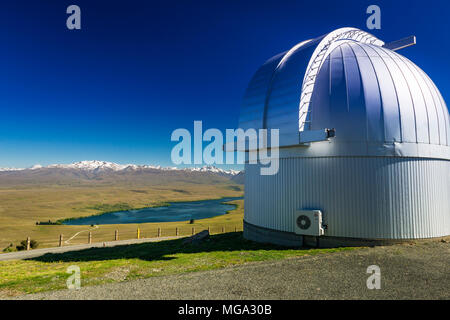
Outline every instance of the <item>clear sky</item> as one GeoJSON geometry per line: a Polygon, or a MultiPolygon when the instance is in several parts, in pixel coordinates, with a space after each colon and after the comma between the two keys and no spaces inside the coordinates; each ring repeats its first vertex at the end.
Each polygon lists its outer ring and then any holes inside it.
{"type": "Polygon", "coordinates": [[[26,1],[2,1],[0,10],[0,167],[27,167],[39,163],[43,165],[96,159],[124,163],[171,165],[170,152],[175,143],[170,141],[171,132],[177,128],[193,129],[193,120],[202,120],[204,128],[237,128],[241,100],[251,76],[265,60],[303,40],[316,37],[340,27],[357,27],[370,32],[387,42],[413,34],[417,36],[418,45],[399,51],[424,70],[435,82],[448,104],[450,100],[450,53],[449,30],[450,3],[446,1],[266,1],[220,0],[198,1],[110,1],[90,0],[26,1]],[[366,30],[366,9],[371,3],[381,6],[381,30],[366,30]],[[81,7],[81,30],[67,30],[66,25],[66,9],[71,3],[81,7]]]}

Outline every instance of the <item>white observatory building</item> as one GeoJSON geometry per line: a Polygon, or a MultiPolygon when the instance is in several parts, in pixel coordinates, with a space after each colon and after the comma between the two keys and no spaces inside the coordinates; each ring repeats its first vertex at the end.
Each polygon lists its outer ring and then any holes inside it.
{"type": "Polygon", "coordinates": [[[323,246],[372,242],[377,243],[395,242],[399,240],[441,237],[450,235],[450,125],[448,109],[439,91],[431,79],[415,64],[394,51],[415,43],[415,37],[386,44],[372,35],[356,28],[341,28],[318,38],[301,42],[289,50],[267,60],[257,71],[250,82],[243,101],[239,123],[241,129],[279,129],[279,171],[273,175],[260,175],[261,164],[245,164],[245,196],[244,237],[255,241],[296,246],[307,244],[323,246]]]}

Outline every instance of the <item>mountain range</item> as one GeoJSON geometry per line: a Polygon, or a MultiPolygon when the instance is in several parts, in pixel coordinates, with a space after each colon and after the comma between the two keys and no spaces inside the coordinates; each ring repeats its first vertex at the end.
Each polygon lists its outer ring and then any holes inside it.
{"type": "Polygon", "coordinates": [[[188,168],[166,167],[147,165],[125,164],[125,165],[104,161],[92,160],[94,161],[82,161],[69,164],[54,164],[46,166],[36,165],[29,168],[0,168],[0,185],[28,183],[38,184],[47,183],[54,183],[58,184],[90,182],[107,182],[157,184],[168,182],[211,183],[229,181],[233,183],[243,184],[243,172],[235,170],[225,170],[214,166],[192,167],[188,168]]]}
{"type": "Polygon", "coordinates": [[[72,169],[93,172],[99,172],[131,170],[149,170],[171,171],[200,172],[207,172],[232,176],[239,174],[240,171],[234,170],[226,170],[218,168],[214,166],[193,167],[189,168],[166,167],[149,165],[124,164],[125,165],[104,161],[93,160],[91,161],[82,161],[69,164],[54,164],[46,166],[42,166],[38,164],[28,168],[0,168],[0,172],[24,171],[27,170],[56,169],[72,169]]]}

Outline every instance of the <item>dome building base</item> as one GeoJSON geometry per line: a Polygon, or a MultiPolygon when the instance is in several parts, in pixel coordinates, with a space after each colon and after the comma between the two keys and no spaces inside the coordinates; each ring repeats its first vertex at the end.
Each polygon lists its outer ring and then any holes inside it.
{"type": "Polygon", "coordinates": [[[339,237],[322,236],[318,237],[295,234],[295,233],[280,231],[257,226],[244,221],[243,235],[245,239],[261,243],[268,243],[288,247],[305,247],[326,248],[349,247],[358,247],[362,246],[366,247],[377,246],[381,246],[410,243],[437,241],[450,241],[450,236],[425,239],[363,239],[339,237]]]}
{"type": "Polygon", "coordinates": [[[436,238],[450,235],[450,200],[448,196],[450,161],[437,159],[389,157],[321,157],[313,158],[295,157],[292,151],[292,156],[286,159],[282,154],[279,161],[279,171],[276,175],[264,176],[259,174],[261,164],[245,164],[245,199],[244,220],[252,225],[291,233],[295,232],[295,214],[297,210],[321,210],[324,225],[328,226],[324,236],[331,237],[357,239],[390,239],[395,240],[436,238]]]}

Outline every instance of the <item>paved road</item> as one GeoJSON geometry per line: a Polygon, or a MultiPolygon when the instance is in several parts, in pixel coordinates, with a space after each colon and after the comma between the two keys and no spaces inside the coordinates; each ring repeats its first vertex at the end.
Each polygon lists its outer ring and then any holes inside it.
{"type": "Polygon", "coordinates": [[[423,244],[368,248],[359,250],[290,259],[275,262],[253,263],[242,266],[211,271],[159,277],[99,286],[81,288],[80,290],[65,290],[18,297],[20,299],[450,299],[450,243],[431,242],[423,244]],[[366,280],[370,275],[366,273],[368,265],[379,265],[381,272],[381,290],[367,290],[366,280]]]}
{"type": "Polygon", "coordinates": [[[74,245],[59,247],[35,249],[28,251],[21,251],[17,252],[5,253],[0,254],[0,261],[5,260],[9,260],[26,259],[38,257],[43,255],[47,253],[62,253],[66,252],[99,247],[115,247],[113,246],[132,244],[148,242],[153,242],[171,239],[178,238],[176,237],[160,237],[156,238],[150,238],[138,239],[124,240],[101,242],[89,244],[74,245]]]}

